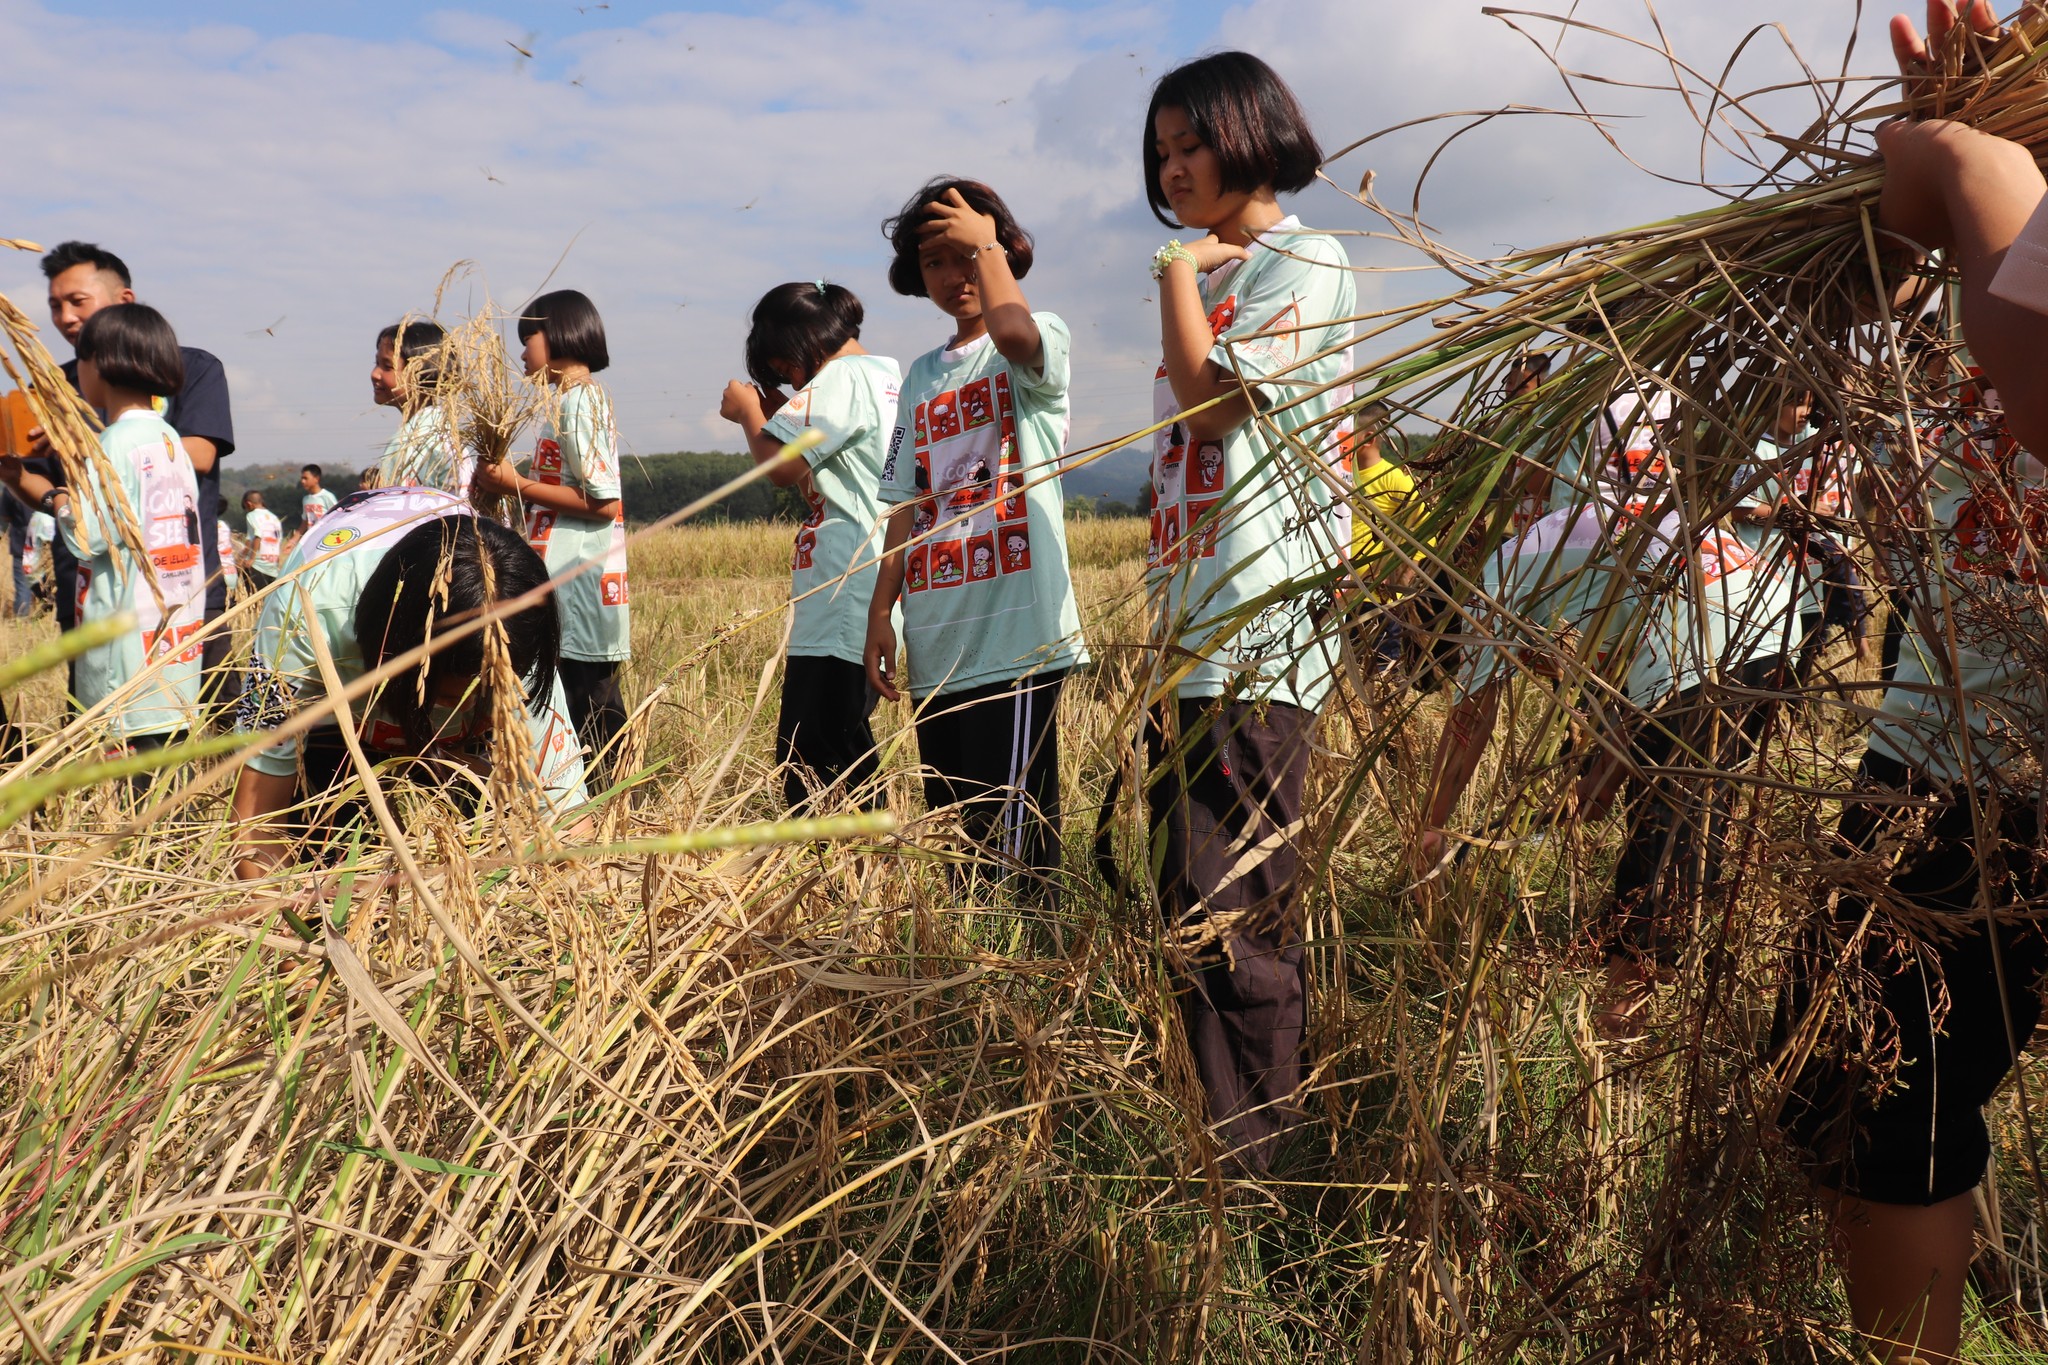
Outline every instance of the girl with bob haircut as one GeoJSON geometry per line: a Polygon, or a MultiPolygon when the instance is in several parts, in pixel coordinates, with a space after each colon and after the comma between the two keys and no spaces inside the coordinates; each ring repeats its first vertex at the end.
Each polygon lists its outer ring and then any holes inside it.
{"type": "MultiPolygon", "coordinates": [[[[466,500],[446,491],[401,487],[354,493],[302,540],[282,567],[292,589],[268,597],[256,631],[249,685],[237,716],[237,729],[250,734],[273,728],[327,693],[311,633],[320,630],[342,687],[468,621],[492,605],[526,595],[548,582],[547,568],[517,532],[477,515],[466,500]]],[[[417,759],[441,779],[475,773],[491,759],[493,706],[484,632],[477,630],[404,669],[350,706],[370,760],[417,759]]],[[[238,826],[237,871],[243,879],[261,877],[286,862],[295,833],[280,816],[304,800],[323,803],[353,775],[338,725],[330,718],[251,757],[239,776],[232,805],[238,826]]],[[[562,629],[553,600],[545,599],[499,620],[512,672],[520,679],[536,787],[558,811],[584,802],[583,765],[556,668],[562,629]]]]}
{"type": "Polygon", "coordinates": [[[617,433],[609,395],[591,376],[610,365],[604,327],[594,304],[581,292],[565,290],[538,296],[523,309],[518,328],[527,376],[553,391],[555,399],[524,478],[509,461],[479,468],[475,481],[484,492],[513,495],[527,505],[526,535],[556,580],[562,625],[561,669],[573,718],[601,782],[608,784],[627,713],[617,674],[631,654],[625,523],[617,433]]]}
{"type": "Polygon", "coordinates": [[[176,334],[162,315],[146,304],[128,303],[101,308],[88,320],[76,343],[79,394],[107,417],[100,439],[111,481],[99,465],[89,462],[77,489],[57,487],[15,458],[0,459],[0,479],[29,507],[50,514],[77,562],[77,582],[60,584],[59,591],[77,593],[80,626],[133,612],[137,628],[79,655],[71,673],[74,699],[86,711],[108,702],[107,726],[119,744],[135,748],[158,748],[189,731],[200,701],[202,673],[198,634],[204,626],[205,575],[197,474],[178,434],[158,415],[155,402],[178,393],[186,377],[176,334]],[[146,555],[139,556],[115,527],[122,501],[142,517],[139,528],[146,555]]]}
{"type": "Polygon", "coordinates": [[[893,508],[867,621],[865,660],[870,684],[892,701],[906,688],[917,703],[916,727],[929,807],[957,807],[967,836],[1048,888],[1060,862],[1057,718],[1059,693],[1069,670],[1088,661],[1067,562],[1060,467],[1070,423],[1070,333],[1059,316],[1031,310],[1019,283],[1032,264],[1032,241],[995,191],[980,182],[941,177],[925,184],[883,228],[894,252],[889,281],[902,294],[929,298],[953,324],[949,339],[911,364],[881,471],[880,500],[893,508]],[[908,668],[902,670],[895,618],[899,598],[908,668]]]}
{"type": "Polygon", "coordinates": [[[720,414],[741,427],[756,463],[767,464],[769,481],[800,492],[809,512],[796,534],[792,564],[791,619],[776,741],[787,803],[799,807],[815,788],[840,784],[853,794],[870,784],[877,769],[870,719],[878,695],[868,682],[864,660],[867,614],[882,550],[880,480],[887,443],[895,430],[901,374],[897,361],[868,353],[859,340],[865,310],[851,290],[821,280],[786,283],[769,290],[756,305],[744,353],[751,382],[735,379],[725,387],[720,414]],[[797,460],[778,460],[782,448],[810,429],[822,438],[797,460]]]}
{"type": "Polygon", "coordinates": [[[467,495],[476,465],[474,454],[463,447],[438,397],[445,332],[437,322],[409,317],[382,329],[377,335],[371,379],[374,403],[401,411],[403,423],[386,448],[376,468],[376,487],[409,485],[433,488],[467,495]]]}
{"type": "Polygon", "coordinates": [[[1155,379],[1154,517],[1147,575],[1156,663],[1154,707],[1148,727],[1148,800],[1160,862],[1158,884],[1187,1036],[1207,1092],[1210,1115],[1239,1167],[1260,1172],[1270,1164],[1303,1076],[1305,988],[1299,897],[1301,858],[1295,841],[1315,720],[1331,682],[1339,646],[1317,623],[1328,614],[1322,587],[1340,572],[1350,537],[1344,457],[1350,330],[1355,298],[1348,256],[1333,237],[1306,230],[1276,199],[1311,184],[1322,154],[1292,92],[1262,60],[1226,51],[1174,69],[1154,87],[1144,129],[1145,197],[1161,221],[1184,231],[1154,255],[1164,357],[1155,379]]]}

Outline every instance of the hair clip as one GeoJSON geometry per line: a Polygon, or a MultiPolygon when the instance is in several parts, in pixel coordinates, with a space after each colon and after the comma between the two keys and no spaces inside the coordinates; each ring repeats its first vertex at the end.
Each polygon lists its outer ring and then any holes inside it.
{"type": "Polygon", "coordinates": [[[826,293],[826,283],[821,279],[812,281],[818,294],[823,297],[826,293]]]}

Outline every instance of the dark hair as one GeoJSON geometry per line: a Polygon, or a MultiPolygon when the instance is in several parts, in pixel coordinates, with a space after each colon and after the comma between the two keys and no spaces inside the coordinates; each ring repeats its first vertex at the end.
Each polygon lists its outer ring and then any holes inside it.
{"type": "Polygon", "coordinates": [[[132,288],[132,279],[128,268],[120,258],[95,244],[76,241],[67,241],[58,245],[42,257],[41,266],[47,280],[54,280],[62,273],[83,264],[89,264],[99,271],[112,274],[119,278],[124,288],[132,288]]]}
{"type": "Polygon", "coordinates": [[[242,496],[242,502],[245,509],[249,507],[253,501],[254,505],[259,507],[264,505],[264,497],[262,491],[255,489],[247,489],[242,496]]]}
{"type": "Polygon", "coordinates": [[[183,387],[186,371],[175,332],[161,313],[146,304],[132,303],[99,308],[85,323],[74,349],[79,360],[94,363],[104,381],[115,387],[163,397],[177,394],[183,387]]]}
{"type": "Polygon", "coordinates": [[[302,474],[307,473],[311,473],[318,480],[323,479],[323,472],[321,466],[309,463],[302,467],[302,474]]]}
{"type": "Polygon", "coordinates": [[[539,296],[523,307],[517,329],[517,336],[522,344],[539,332],[545,339],[550,360],[581,363],[595,373],[609,366],[608,346],[602,320],[594,304],[587,296],[576,290],[558,290],[539,296]]]}
{"type": "Polygon", "coordinates": [[[998,241],[1003,245],[1013,276],[1020,280],[1028,274],[1034,259],[1033,237],[1023,229],[1002,199],[986,183],[942,175],[929,181],[905,203],[903,209],[885,221],[882,230],[894,251],[888,273],[889,283],[896,293],[912,297],[927,297],[920,264],[919,229],[929,217],[929,206],[956,189],[969,207],[994,219],[998,241]]]}
{"type": "Polygon", "coordinates": [[[1177,227],[1159,183],[1161,160],[1154,135],[1160,110],[1176,107],[1185,113],[1195,134],[1216,153],[1221,173],[1221,190],[1226,193],[1249,193],[1268,186],[1277,192],[1295,193],[1313,183],[1324,155],[1294,94],[1268,64],[1247,52],[1227,51],[1199,58],[1170,71],[1155,84],[1145,118],[1141,148],[1146,196],[1156,218],[1170,227],[1177,227]]]}
{"type": "Polygon", "coordinates": [[[228,499],[224,495],[220,495],[217,500],[217,517],[225,516],[229,510],[230,506],[228,499]]]}
{"type": "MultiPolygon", "coordinates": [[[[493,603],[526,594],[549,580],[545,564],[523,537],[496,522],[467,514],[429,520],[404,535],[385,555],[362,588],[352,620],[366,668],[372,669],[425,643],[439,625],[455,626],[493,603]],[[491,562],[488,578],[482,560],[487,553],[491,562]],[[487,580],[496,594],[486,598],[487,580]]],[[[431,740],[432,694],[437,677],[486,677],[485,633],[479,630],[446,647],[385,682],[380,700],[383,713],[397,723],[415,748],[431,740]]],[[[525,702],[530,709],[548,701],[555,683],[561,632],[557,605],[552,597],[501,619],[512,668],[525,682],[525,702]]]]}
{"type": "MultiPolygon", "coordinates": [[[[378,333],[376,344],[380,347],[388,344],[393,347],[394,360],[401,371],[414,360],[424,356],[432,357],[439,351],[447,335],[440,324],[427,319],[411,318],[400,323],[387,326],[378,333]]],[[[418,370],[419,385],[430,393],[437,388],[441,377],[438,361],[431,359],[418,370]]]]}
{"type": "Polygon", "coordinates": [[[747,373],[763,388],[775,388],[787,381],[772,368],[771,362],[780,361],[795,367],[808,383],[830,356],[859,335],[865,312],[859,298],[843,286],[816,280],[781,284],[764,294],[753,310],[744,354],[747,373]]]}

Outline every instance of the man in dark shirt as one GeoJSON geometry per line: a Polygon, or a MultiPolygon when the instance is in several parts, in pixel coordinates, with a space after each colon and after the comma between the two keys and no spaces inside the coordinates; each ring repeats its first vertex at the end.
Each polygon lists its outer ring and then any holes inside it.
{"type": "MultiPolygon", "coordinates": [[[[221,362],[207,351],[181,345],[186,377],[182,389],[168,401],[162,416],[179,433],[197,475],[200,508],[218,505],[221,460],[235,450],[227,380],[221,362]]],[[[135,301],[130,272],[120,258],[93,244],[73,241],[60,244],[41,259],[48,282],[51,319],[66,341],[74,344],[88,319],[101,308],[135,301]]],[[[76,562],[60,535],[51,547],[59,588],[56,605],[60,629],[68,630],[76,624],[76,562]]],[[[208,704],[232,694],[233,684],[226,662],[231,639],[223,632],[210,635],[202,647],[208,704]]],[[[213,621],[225,610],[226,598],[215,535],[201,535],[207,585],[206,620],[213,621]]],[[[30,460],[29,467],[61,486],[64,482],[62,467],[39,438],[40,460],[30,460]]],[[[76,359],[62,367],[68,380],[77,387],[76,359]]]]}

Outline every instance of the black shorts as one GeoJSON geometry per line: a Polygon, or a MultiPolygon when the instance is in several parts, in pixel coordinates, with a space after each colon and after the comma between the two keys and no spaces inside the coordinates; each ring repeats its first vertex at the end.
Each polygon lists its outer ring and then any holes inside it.
{"type": "MultiPolygon", "coordinates": [[[[777,763],[784,766],[784,800],[793,809],[805,803],[813,793],[838,785],[847,792],[858,792],[873,780],[878,766],[870,719],[879,697],[869,683],[864,664],[831,656],[791,656],[786,659],[775,749],[777,763]]],[[[864,800],[870,807],[880,802],[880,794],[870,791],[864,800]]]]}
{"type": "Polygon", "coordinates": [[[924,787],[928,808],[956,808],[965,833],[1005,865],[1050,881],[1061,865],[1058,722],[1058,703],[1067,673],[1063,670],[931,696],[918,703],[916,726],[920,760],[927,772],[924,787]]]}
{"type": "MultiPolygon", "coordinates": [[[[2007,914],[1958,932],[1908,935],[1878,906],[1858,952],[1849,954],[1848,941],[1872,906],[1852,887],[1843,887],[1834,913],[1809,924],[1799,941],[1773,1029],[1774,1055],[1819,1004],[1823,1029],[1786,1102],[1781,1124],[1821,1184],[1878,1203],[1928,1206],[1970,1191],[1982,1180],[1992,1150],[1983,1111],[2038,1023],[2048,940],[2039,922],[2007,914]]],[[[1973,813],[1960,792],[1939,793],[1892,758],[1866,752],[1861,785],[1874,796],[1947,795],[1944,804],[1908,810],[1874,801],[1846,803],[1839,828],[1843,854],[1874,850],[1919,814],[1929,823],[1903,852],[1888,888],[1905,906],[1960,916],[1976,902],[1981,881],[1973,813]]],[[[1987,857],[1998,879],[1987,889],[1995,908],[2038,903],[2048,886],[2036,850],[2040,827],[2037,809],[2007,812],[1987,857]]]]}

